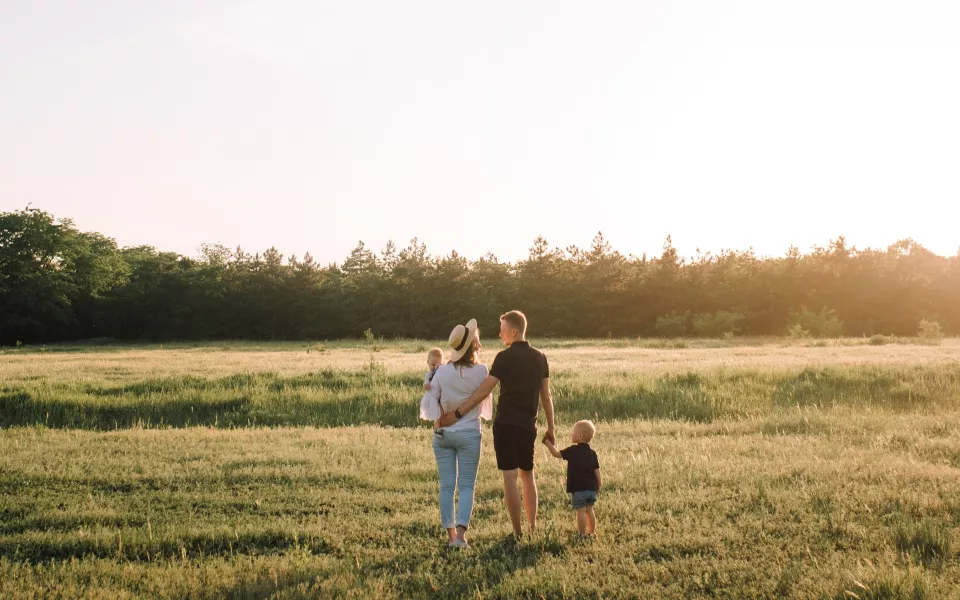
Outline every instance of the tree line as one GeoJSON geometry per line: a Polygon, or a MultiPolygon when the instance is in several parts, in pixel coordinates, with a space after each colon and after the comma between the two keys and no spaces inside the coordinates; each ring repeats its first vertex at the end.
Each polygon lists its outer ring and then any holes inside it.
{"type": "Polygon", "coordinates": [[[341,263],[319,265],[310,255],[285,257],[274,247],[256,255],[218,245],[204,245],[195,258],[144,246],[122,248],[101,233],[79,231],[72,222],[31,207],[0,214],[0,344],[37,343],[100,338],[127,340],[276,339],[331,339],[357,337],[367,330],[384,337],[444,338],[453,324],[475,316],[485,327],[494,327],[501,312],[516,308],[528,314],[534,336],[574,337],[708,335],[783,335],[809,320],[831,321],[822,333],[833,335],[916,334],[920,321],[937,322],[946,333],[956,333],[960,323],[960,256],[938,256],[909,238],[882,249],[856,249],[841,237],[806,254],[793,247],[782,257],[759,257],[752,251],[726,251],[681,258],[668,237],[659,257],[621,255],[598,233],[589,248],[553,248],[542,236],[534,240],[527,258],[513,263],[500,261],[493,253],[472,261],[456,253],[435,257],[416,238],[402,249],[391,243],[376,253],[360,242],[341,263]]]}

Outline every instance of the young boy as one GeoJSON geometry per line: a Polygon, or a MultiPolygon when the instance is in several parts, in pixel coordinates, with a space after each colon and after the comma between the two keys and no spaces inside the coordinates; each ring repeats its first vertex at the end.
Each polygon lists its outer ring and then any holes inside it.
{"type": "MultiPolygon", "coordinates": [[[[428,369],[424,378],[424,390],[428,391],[431,389],[432,381],[438,368],[443,364],[444,358],[443,350],[435,346],[428,351],[427,361],[428,369]]],[[[425,403],[429,401],[428,394],[421,399],[421,416],[430,413],[425,413],[425,403]]],[[[434,419],[434,430],[439,429],[439,419],[434,419]]]]}
{"type": "Polygon", "coordinates": [[[573,445],[559,452],[549,439],[543,440],[552,455],[567,461],[567,492],[572,495],[572,505],[576,512],[578,529],[582,537],[594,537],[596,533],[596,522],[594,507],[601,484],[601,476],[597,454],[589,445],[596,432],[594,424],[588,420],[581,420],[574,425],[572,436],[573,445]]]}
{"type": "Polygon", "coordinates": [[[431,382],[438,368],[443,364],[444,356],[443,351],[437,347],[433,347],[428,352],[427,361],[428,369],[424,378],[424,390],[430,391],[431,387],[431,382]]]}

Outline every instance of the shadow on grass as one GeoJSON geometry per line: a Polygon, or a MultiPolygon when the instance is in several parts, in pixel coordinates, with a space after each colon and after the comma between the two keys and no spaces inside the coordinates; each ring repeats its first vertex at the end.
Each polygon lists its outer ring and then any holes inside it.
{"type": "Polygon", "coordinates": [[[555,405],[560,413],[581,414],[609,420],[641,418],[666,419],[699,422],[710,422],[720,417],[737,415],[742,412],[739,407],[743,399],[730,396],[722,387],[726,382],[699,373],[689,372],[684,374],[663,376],[651,385],[640,381],[608,385],[582,382],[575,376],[559,375],[556,379],[555,405]]]}
{"type": "Polygon", "coordinates": [[[131,561],[150,561],[162,558],[183,560],[217,556],[224,557],[243,555],[255,556],[280,554],[291,551],[308,551],[313,554],[340,556],[343,550],[322,536],[310,534],[295,534],[285,530],[267,529],[265,530],[237,532],[225,531],[152,539],[143,531],[122,531],[105,535],[101,533],[66,536],[41,532],[21,535],[7,535],[0,538],[0,556],[7,559],[35,564],[53,560],[96,558],[113,558],[131,561]],[[127,540],[122,536],[127,532],[127,540]]]}
{"type": "MultiPolygon", "coordinates": [[[[462,550],[450,549],[440,540],[419,546],[415,551],[405,551],[402,556],[369,565],[365,570],[372,576],[390,573],[390,584],[399,597],[459,598],[476,596],[478,592],[483,596],[518,571],[535,568],[540,559],[545,556],[562,556],[566,551],[566,545],[558,538],[549,535],[515,543],[508,537],[492,542],[474,541],[470,549],[462,550]]],[[[417,533],[422,533],[426,530],[422,524],[415,527],[417,533]]]]}
{"type": "Polygon", "coordinates": [[[954,396],[960,386],[960,367],[952,366],[938,368],[910,367],[880,367],[876,366],[853,368],[828,367],[824,368],[807,368],[795,376],[782,378],[776,382],[772,396],[774,405],[779,407],[816,406],[823,408],[839,405],[851,406],[866,405],[898,411],[906,411],[937,405],[954,396]]]}
{"type": "Polygon", "coordinates": [[[210,380],[192,376],[149,380],[123,386],[65,385],[58,389],[6,386],[0,394],[0,427],[35,426],[76,429],[111,430],[137,427],[152,428],[202,426],[225,428],[257,426],[334,426],[367,425],[416,426],[420,424],[414,404],[422,392],[420,376],[396,375],[365,371],[354,372],[322,371],[312,374],[284,378],[272,373],[234,375],[210,380]]]}
{"type": "MultiPolygon", "coordinates": [[[[309,374],[284,377],[274,373],[237,374],[212,380],[191,376],[146,380],[123,386],[20,382],[0,388],[0,427],[31,426],[101,430],[202,426],[225,428],[245,427],[382,425],[396,427],[421,427],[415,406],[422,393],[422,379],[417,374],[392,374],[376,368],[353,371],[327,370],[309,374]]],[[[800,407],[868,406],[898,412],[940,407],[960,397],[960,365],[905,367],[855,366],[806,369],[800,372],[749,371],[673,374],[653,380],[627,375],[600,380],[562,372],[553,376],[554,400],[559,414],[592,417],[599,420],[666,419],[701,423],[760,416],[800,407]]]]}
{"type": "Polygon", "coordinates": [[[42,426],[58,428],[104,430],[125,429],[135,427],[181,427],[203,425],[219,425],[225,427],[243,426],[250,422],[252,413],[250,399],[243,397],[215,400],[164,399],[162,403],[99,402],[95,403],[79,400],[37,400],[30,392],[20,391],[0,395],[0,427],[25,426],[42,426]]]}
{"type": "MultiPolygon", "coordinates": [[[[226,597],[237,599],[283,598],[288,599],[311,598],[320,598],[324,597],[318,586],[322,582],[336,577],[331,570],[321,569],[317,571],[307,572],[300,571],[273,576],[263,576],[253,581],[244,583],[224,591],[226,597]]],[[[340,593],[347,592],[341,589],[340,593]]]]}

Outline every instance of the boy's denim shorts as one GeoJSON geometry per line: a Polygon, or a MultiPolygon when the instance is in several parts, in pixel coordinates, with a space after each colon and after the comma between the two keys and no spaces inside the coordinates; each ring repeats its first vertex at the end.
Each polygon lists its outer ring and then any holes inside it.
{"type": "Polygon", "coordinates": [[[580,509],[589,506],[593,506],[596,502],[598,497],[596,491],[588,490],[580,491],[572,493],[572,505],[574,509],[580,509]]]}

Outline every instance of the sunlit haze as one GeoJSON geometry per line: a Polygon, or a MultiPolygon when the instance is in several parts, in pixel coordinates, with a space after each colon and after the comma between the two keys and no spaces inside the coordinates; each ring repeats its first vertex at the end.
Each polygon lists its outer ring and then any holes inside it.
{"type": "Polygon", "coordinates": [[[259,252],[273,245],[288,255],[310,252],[321,262],[341,261],[360,239],[377,251],[392,239],[401,247],[416,236],[436,255],[456,250],[473,259],[490,251],[506,261],[522,258],[538,234],[555,246],[587,246],[598,230],[622,253],[658,254],[668,233],[681,254],[753,247],[759,255],[783,255],[791,244],[804,251],[844,234],[850,245],[882,247],[909,236],[941,255],[954,255],[960,246],[960,76],[960,4],[947,1],[823,1],[445,2],[169,1],[88,2],[5,0],[0,6],[0,210],[17,210],[29,204],[130,245],[147,244],[193,256],[205,241],[259,252]]]}

